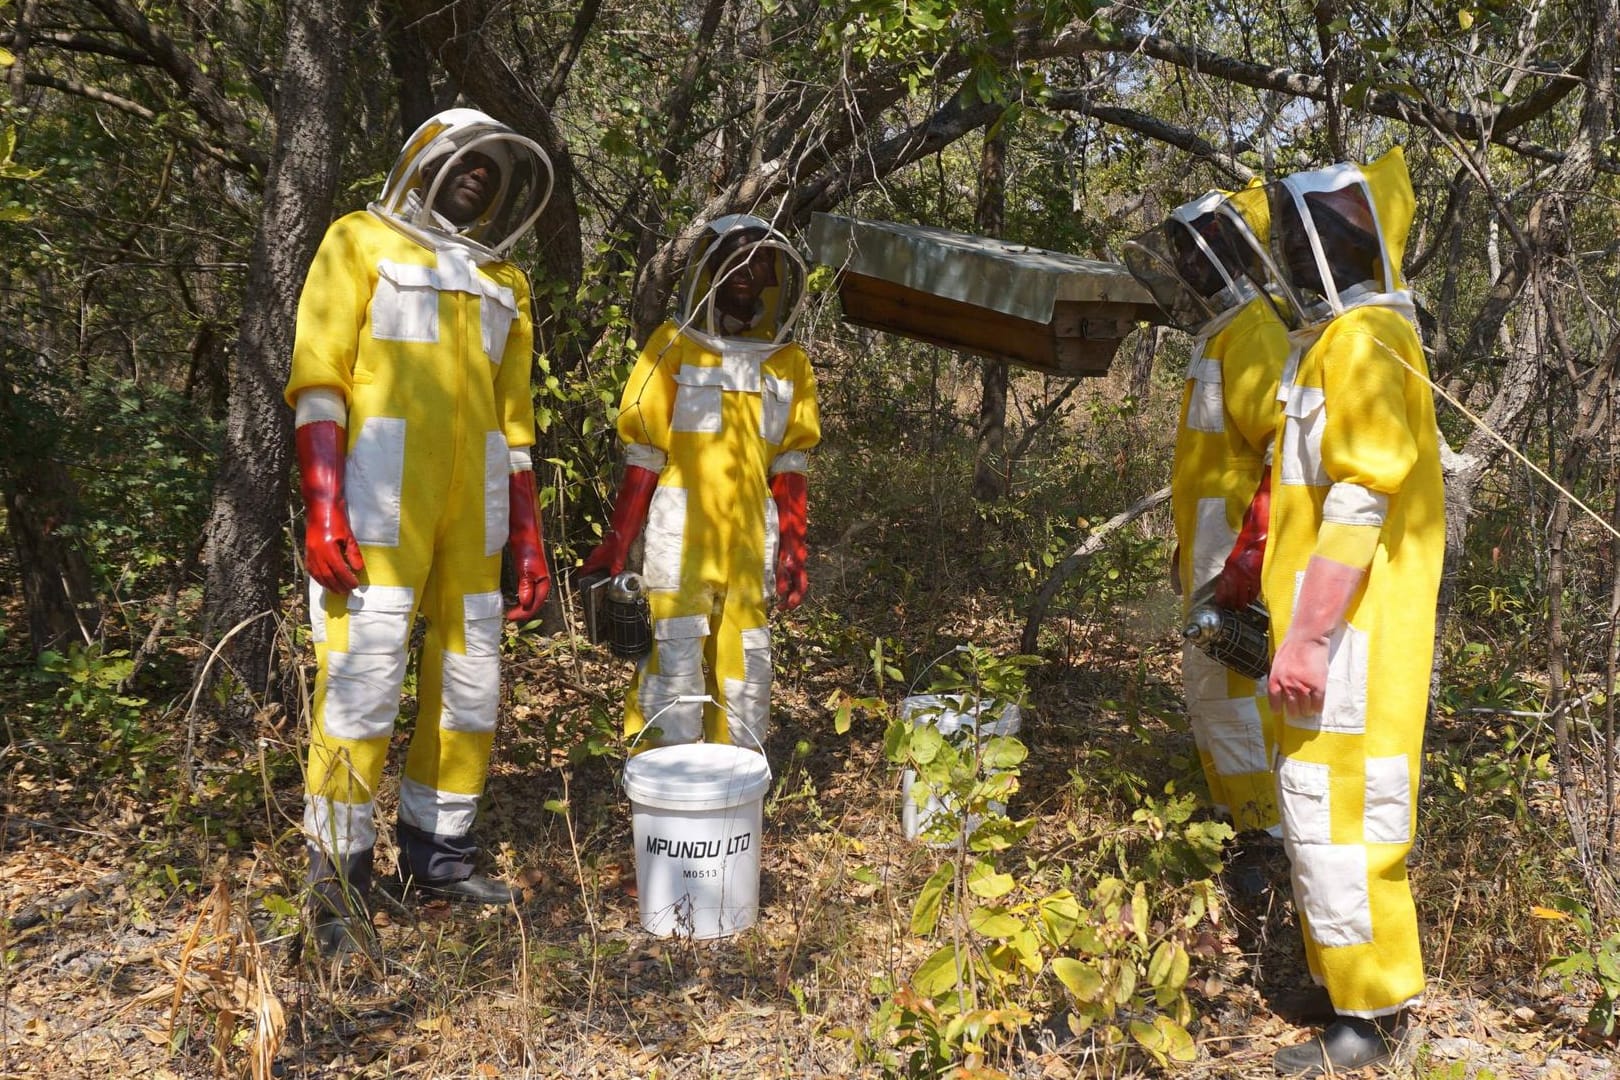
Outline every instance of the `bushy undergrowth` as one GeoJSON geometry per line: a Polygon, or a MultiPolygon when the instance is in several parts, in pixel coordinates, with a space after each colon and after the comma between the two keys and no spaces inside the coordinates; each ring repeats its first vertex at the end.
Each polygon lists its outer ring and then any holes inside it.
{"type": "MultiPolygon", "coordinates": [[[[618,700],[629,670],[563,636],[510,638],[505,720],[483,821],[493,867],[525,883],[533,903],[516,931],[500,921],[438,921],[385,905],[385,943],[412,977],[392,976],[418,1025],[451,1015],[474,1017],[435,1052],[466,1073],[492,1051],[534,1070],[596,1047],[628,1075],[649,1075],[621,1045],[592,1043],[604,1013],[655,1017],[702,986],[799,1017],[780,1049],[783,1075],[807,1060],[823,1070],[912,1076],[1013,1074],[1056,1045],[1095,1075],[1128,1076],[1198,1055],[1222,1008],[1223,980],[1248,978],[1232,943],[1232,915],[1218,875],[1228,829],[1212,817],[1180,708],[1165,516],[1152,514],[1118,533],[1068,581],[1046,620],[1036,667],[1014,657],[1033,593],[1094,526],[1166,482],[1176,376],[1155,378],[1142,402],[1129,399],[1121,375],[1079,388],[1071,410],[1032,440],[1005,501],[982,506],[969,499],[977,368],[903,347],[844,344],[818,350],[827,435],[812,476],[812,600],[776,625],[777,691],[765,906],[761,927],[716,949],[641,941],[627,925],[633,864],[616,777],[618,700]],[[898,718],[905,697],[927,691],[1024,705],[1025,727],[1015,737],[949,742],[898,718]],[[959,849],[916,847],[898,838],[898,773],[906,766],[978,818],[959,849]]],[[[1565,982],[1591,1006],[1594,1028],[1613,1027],[1618,947],[1573,857],[1577,849],[1553,776],[1551,727],[1529,645],[1537,626],[1502,557],[1465,587],[1446,647],[1426,757],[1415,879],[1429,969],[1439,983],[1529,995],[1565,982]]],[[[111,627],[103,643],[26,662],[16,634],[4,640],[6,729],[8,799],[68,782],[39,812],[134,814],[143,837],[133,898],[145,911],[189,911],[222,874],[267,943],[294,933],[301,898],[297,810],[302,736],[296,722],[188,738],[199,718],[178,688],[195,650],[172,629],[139,671],[132,662],[150,618],[140,613],[111,627]]],[[[587,548],[602,507],[568,488],[589,477],[606,492],[614,463],[602,447],[609,368],[587,386],[554,391],[555,422],[597,414],[578,454],[555,427],[551,519],[575,556],[587,548]]],[[[161,588],[157,575],[127,572],[197,512],[202,495],[196,479],[146,540],[139,505],[108,513],[101,573],[138,597],[161,588]]],[[[320,1042],[319,1031],[343,1029],[353,983],[304,991],[290,970],[279,985],[305,1018],[304,1056],[348,1052],[320,1042]]],[[[690,1054],[691,1011],[672,1024],[659,1067],[690,1054]]],[[[127,465],[184,484],[166,449],[127,465]]],[[[1014,382],[1026,405],[1053,390],[1022,374],[1014,382]]],[[[308,661],[293,598],[285,638],[308,661]]],[[[221,1006],[198,999],[212,1042],[221,1006]]],[[[181,1038],[175,1053],[208,1055],[181,1038]]]]}

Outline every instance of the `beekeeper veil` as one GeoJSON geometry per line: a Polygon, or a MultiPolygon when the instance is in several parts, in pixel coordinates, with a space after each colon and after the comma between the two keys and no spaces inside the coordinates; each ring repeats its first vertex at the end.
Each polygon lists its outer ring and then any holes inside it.
{"type": "Polygon", "coordinates": [[[1266,186],[1271,219],[1270,239],[1264,250],[1269,276],[1294,312],[1293,325],[1303,329],[1320,325],[1354,307],[1375,303],[1411,311],[1413,302],[1400,277],[1400,266],[1414,208],[1414,198],[1402,151],[1397,147],[1367,166],[1346,162],[1319,170],[1292,175],[1266,186]]]}
{"type": "Polygon", "coordinates": [[[715,338],[745,338],[777,344],[791,340],[792,330],[807,302],[805,262],[789,240],[763,219],[752,215],[725,215],[707,223],[695,244],[680,283],[677,316],[682,329],[715,338]],[[744,317],[727,314],[717,301],[728,277],[756,264],[761,255],[769,259],[770,283],[760,290],[752,313],[744,317]]]}
{"type": "MultiPolygon", "coordinates": [[[[1147,288],[1168,319],[1176,326],[1196,336],[1204,336],[1260,294],[1258,282],[1264,279],[1255,249],[1232,234],[1236,226],[1231,219],[1217,211],[1230,199],[1227,193],[1215,189],[1174,209],[1165,221],[1123,245],[1124,262],[1133,276],[1147,288]]],[[[1263,203],[1250,193],[1237,193],[1248,200],[1262,236],[1265,232],[1263,203]]]]}
{"type": "Polygon", "coordinates": [[[440,112],[420,125],[405,144],[386,181],[380,197],[369,209],[429,248],[452,243],[470,248],[478,262],[503,259],[536,221],[550,196],[553,183],[552,163],[539,145],[476,109],[457,108],[440,112]],[[459,226],[434,210],[435,202],[455,163],[474,151],[490,159],[499,174],[493,197],[476,219],[459,226]]]}

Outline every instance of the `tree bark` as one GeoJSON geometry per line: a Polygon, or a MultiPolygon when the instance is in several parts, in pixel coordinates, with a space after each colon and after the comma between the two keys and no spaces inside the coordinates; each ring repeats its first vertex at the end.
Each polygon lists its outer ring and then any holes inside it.
{"type": "Polygon", "coordinates": [[[561,332],[572,317],[573,298],[583,277],[583,244],[573,156],[552,114],[534,87],[544,85],[545,76],[535,71],[522,75],[505,62],[493,62],[510,52],[496,35],[498,5],[489,0],[464,0],[452,5],[438,0],[405,0],[399,5],[429,51],[481,109],[525,136],[535,139],[552,161],[555,182],[550,200],[534,228],[533,264],[536,348],[549,358],[552,374],[564,375],[584,360],[575,336],[561,332]]]}
{"type": "MultiPolygon", "coordinates": [[[[1006,453],[1006,411],[1009,381],[1009,364],[1003,359],[986,359],[983,363],[972,491],[972,497],[979,502],[995,502],[1006,496],[1010,488],[1011,463],[1006,453]]],[[[1004,232],[1005,216],[1007,134],[1003,124],[986,135],[981,150],[978,199],[974,224],[982,236],[1000,237],[1004,232]]]]}
{"type": "MultiPolygon", "coordinates": [[[[287,38],[278,81],[278,121],[266,184],[263,209],[250,260],[242,319],[230,382],[226,428],[206,539],[205,640],[213,646],[240,624],[250,623],[225,646],[220,659],[234,674],[236,690],[275,698],[279,692],[274,619],[264,615],[278,608],[285,535],[292,415],[280,398],[288,373],[299,290],[329,218],[337,181],[344,64],[357,0],[290,0],[287,11],[287,38]]],[[[230,717],[239,720],[250,703],[240,691],[231,695],[230,717]]]]}

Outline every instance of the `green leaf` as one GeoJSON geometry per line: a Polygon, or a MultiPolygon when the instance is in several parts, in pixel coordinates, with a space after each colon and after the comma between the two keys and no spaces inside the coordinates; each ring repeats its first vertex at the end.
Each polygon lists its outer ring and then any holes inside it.
{"type": "Polygon", "coordinates": [[[847,703],[840,706],[835,713],[835,733],[842,735],[847,733],[851,726],[851,708],[847,703]]]}
{"type": "Polygon", "coordinates": [[[564,814],[568,813],[568,802],[561,799],[553,798],[545,801],[543,805],[544,809],[553,813],[564,814]]]}
{"type": "Polygon", "coordinates": [[[1155,951],[1149,963],[1148,980],[1153,987],[1178,991],[1184,986],[1189,972],[1190,963],[1185,948],[1178,941],[1163,941],[1155,951]]]}
{"type": "Polygon", "coordinates": [[[15,55],[5,48],[0,47],[0,68],[8,68],[14,65],[16,60],[15,55]]]}
{"type": "Polygon", "coordinates": [[[999,735],[992,737],[985,742],[981,751],[981,761],[984,768],[992,770],[1005,770],[1014,768],[1023,762],[1028,756],[1028,750],[1021,741],[1011,736],[999,735]]]}
{"type": "Polygon", "coordinates": [[[948,945],[938,950],[922,963],[912,980],[913,988],[924,996],[932,998],[956,989],[960,982],[957,948],[953,945],[948,945]]]}
{"type": "Polygon", "coordinates": [[[1068,890],[1061,890],[1040,900],[1036,905],[1050,945],[1060,947],[1067,943],[1078,925],[1080,914],[1078,902],[1068,890]]]}
{"type": "Polygon", "coordinates": [[[969,915],[968,920],[970,928],[984,937],[995,939],[1011,938],[1023,929],[1023,923],[1021,919],[1007,912],[1005,908],[997,906],[982,906],[974,909],[969,915]]]}
{"type": "Polygon", "coordinates": [[[1094,966],[1069,957],[1057,957],[1052,962],[1053,972],[1080,1003],[1095,1003],[1101,999],[1105,986],[1105,981],[1100,971],[1094,966]]]}
{"type": "Polygon", "coordinates": [[[890,762],[900,763],[905,761],[908,755],[911,739],[911,726],[906,722],[898,719],[890,722],[885,732],[884,745],[885,756],[890,762]]]}
{"type": "Polygon", "coordinates": [[[945,744],[944,739],[937,728],[932,726],[916,726],[911,735],[910,757],[919,764],[926,765],[935,759],[945,744]]]}
{"type": "Polygon", "coordinates": [[[955,865],[948,862],[938,868],[925,882],[914,905],[910,928],[912,934],[922,936],[932,933],[938,923],[945,889],[954,874],[955,865]]]}
{"type": "Polygon", "coordinates": [[[1005,895],[1015,887],[1015,880],[1008,874],[996,872],[993,866],[987,861],[979,860],[972,864],[968,871],[967,884],[970,891],[976,895],[988,899],[995,899],[1005,895]]]}

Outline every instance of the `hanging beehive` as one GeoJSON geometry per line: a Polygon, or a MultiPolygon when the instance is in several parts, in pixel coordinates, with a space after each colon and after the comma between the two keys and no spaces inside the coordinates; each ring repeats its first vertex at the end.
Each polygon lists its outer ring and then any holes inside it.
{"type": "Polygon", "coordinates": [[[837,288],[846,322],[989,358],[1004,359],[1048,374],[1072,376],[1105,374],[1122,339],[1142,321],[1159,321],[1160,315],[1149,294],[1121,265],[933,227],[864,220],[817,212],[812,218],[808,241],[813,259],[838,271],[837,288]]]}

